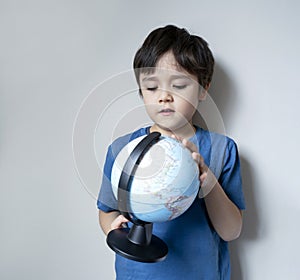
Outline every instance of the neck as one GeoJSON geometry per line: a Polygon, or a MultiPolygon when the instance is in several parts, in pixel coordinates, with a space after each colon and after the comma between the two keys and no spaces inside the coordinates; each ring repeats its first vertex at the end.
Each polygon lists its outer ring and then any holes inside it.
{"type": "Polygon", "coordinates": [[[179,128],[174,129],[170,129],[162,127],[157,124],[155,124],[150,128],[150,132],[160,132],[162,135],[170,137],[170,136],[174,135],[178,137],[188,139],[192,137],[195,133],[196,130],[193,124],[189,123],[184,126],[179,128]]]}

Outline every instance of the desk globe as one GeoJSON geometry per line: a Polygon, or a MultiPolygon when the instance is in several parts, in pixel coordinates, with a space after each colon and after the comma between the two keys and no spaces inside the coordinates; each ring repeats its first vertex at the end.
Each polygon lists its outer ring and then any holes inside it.
{"type": "Polygon", "coordinates": [[[128,219],[133,223],[132,228],[123,228],[114,230],[109,233],[107,237],[107,243],[115,252],[125,257],[136,261],[147,262],[155,262],[163,260],[166,256],[168,251],[167,245],[160,239],[152,234],[152,229],[153,223],[166,222],[176,218],[185,212],[191,205],[197,195],[200,186],[199,177],[199,169],[190,152],[182,143],[175,139],[163,136],[157,132],[153,132],[146,136],[142,136],[135,139],[128,143],[120,152],[117,156],[112,169],[111,180],[113,192],[118,202],[119,211],[128,219]]]}

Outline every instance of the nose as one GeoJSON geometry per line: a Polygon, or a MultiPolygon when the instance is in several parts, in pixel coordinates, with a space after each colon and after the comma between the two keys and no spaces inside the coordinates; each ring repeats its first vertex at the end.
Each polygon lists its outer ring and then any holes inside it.
{"type": "Polygon", "coordinates": [[[173,102],[173,97],[171,93],[167,90],[162,89],[160,92],[159,99],[159,103],[164,103],[173,102]]]}

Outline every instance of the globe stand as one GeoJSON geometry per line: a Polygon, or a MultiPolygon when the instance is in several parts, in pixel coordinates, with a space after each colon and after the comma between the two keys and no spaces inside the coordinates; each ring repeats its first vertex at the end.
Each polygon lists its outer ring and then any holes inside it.
{"type": "Polygon", "coordinates": [[[107,243],[111,249],[120,255],[124,257],[135,261],[152,263],[153,262],[158,262],[164,260],[168,252],[168,248],[166,244],[159,238],[152,234],[152,223],[144,225],[139,225],[135,224],[130,228],[125,228],[117,229],[110,231],[107,237],[107,243]]]}
{"type": "Polygon", "coordinates": [[[131,183],[136,169],[138,165],[148,149],[155,143],[158,141],[161,134],[157,132],[153,132],[144,138],[134,149],[129,156],[125,164],[120,177],[118,188],[118,206],[120,213],[133,223],[132,228],[120,228],[110,231],[107,237],[107,245],[118,254],[129,259],[141,262],[156,262],[164,260],[168,252],[168,248],[164,241],[152,234],[153,224],[142,221],[136,218],[136,217],[130,208],[129,195],[131,187],[131,183]]]}

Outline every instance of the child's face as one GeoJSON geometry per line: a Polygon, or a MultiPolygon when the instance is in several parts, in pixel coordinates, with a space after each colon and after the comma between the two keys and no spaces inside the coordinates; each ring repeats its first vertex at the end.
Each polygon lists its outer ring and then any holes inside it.
{"type": "Polygon", "coordinates": [[[154,72],[149,74],[145,73],[141,73],[140,78],[140,84],[144,103],[149,116],[160,129],[162,133],[170,134],[170,131],[176,134],[176,131],[183,131],[187,126],[191,127],[192,118],[197,108],[199,100],[203,98],[202,91],[197,81],[197,77],[190,74],[178,66],[173,54],[170,52],[163,55],[157,64],[154,72]]]}

